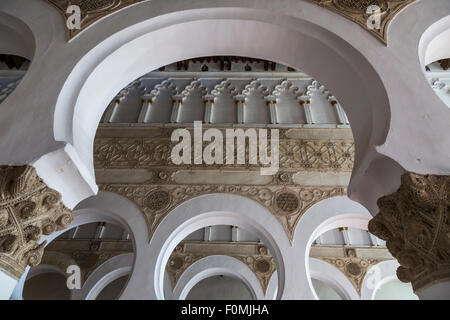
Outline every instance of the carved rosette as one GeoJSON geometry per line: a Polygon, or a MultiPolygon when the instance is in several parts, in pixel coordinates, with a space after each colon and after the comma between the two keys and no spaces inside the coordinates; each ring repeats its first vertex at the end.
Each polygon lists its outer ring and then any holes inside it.
{"type": "Polygon", "coordinates": [[[73,213],[62,204],[60,194],[47,186],[38,176],[34,168],[30,166],[0,166],[0,269],[14,278],[19,279],[28,265],[33,267],[41,263],[45,243],[38,243],[42,235],[50,235],[56,231],[66,229],[73,222],[73,213]]]}
{"type": "Polygon", "coordinates": [[[81,29],[68,30],[68,36],[69,40],[73,38],[95,22],[108,15],[128,6],[144,1],[145,0],[46,0],[56,7],[61,13],[66,21],[71,16],[67,12],[68,7],[72,5],[76,5],[80,7],[81,11],[81,29]]]}
{"type": "Polygon", "coordinates": [[[395,193],[378,199],[379,214],[369,222],[369,231],[378,237],[386,241],[387,247],[393,256],[397,259],[401,266],[397,269],[397,277],[404,282],[412,282],[414,290],[438,280],[450,278],[450,228],[449,224],[450,192],[450,176],[423,175],[412,173],[405,173],[401,179],[401,186],[395,193]]]}
{"type": "Polygon", "coordinates": [[[389,24],[398,13],[408,5],[416,1],[417,0],[306,0],[308,1],[333,11],[358,24],[369,32],[385,44],[388,42],[387,35],[389,24]],[[371,11],[369,7],[374,5],[380,9],[380,28],[378,29],[368,27],[368,22],[371,16],[377,12],[371,11]]]}

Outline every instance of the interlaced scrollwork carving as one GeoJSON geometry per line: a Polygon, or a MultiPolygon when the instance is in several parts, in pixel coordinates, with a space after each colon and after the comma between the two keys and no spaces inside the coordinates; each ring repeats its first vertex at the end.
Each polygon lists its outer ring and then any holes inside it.
{"type": "Polygon", "coordinates": [[[64,229],[73,222],[73,213],[62,204],[60,194],[46,185],[38,176],[34,168],[30,166],[0,166],[0,268],[9,275],[17,279],[23,274],[27,265],[34,266],[40,264],[45,244],[39,242],[41,235],[50,235],[56,231],[64,229]]]}
{"type": "Polygon", "coordinates": [[[397,259],[401,266],[397,269],[397,277],[404,282],[411,282],[415,290],[420,288],[436,280],[450,278],[450,228],[449,224],[450,192],[450,176],[423,175],[412,173],[405,173],[401,179],[401,186],[395,193],[383,197],[378,200],[379,214],[369,222],[369,231],[386,242],[387,247],[393,256],[397,259]]]}
{"type": "MultiPolygon", "coordinates": [[[[174,165],[171,161],[171,152],[172,148],[175,144],[170,141],[170,134],[169,137],[143,138],[107,137],[97,137],[95,141],[94,152],[94,160],[96,169],[111,168],[148,168],[154,166],[161,166],[182,168],[187,166],[174,165]]],[[[281,138],[279,147],[280,149],[280,168],[310,171],[324,170],[331,171],[348,172],[352,170],[354,159],[354,142],[350,140],[325,140],[313,139],[309,140],[295,139],[285,139],[281,138]]],[[[259,165],[225,165],[209,165],[202,164],[198,165],[190,165],[189,168],[199,168],[207,166],[208,168],[221,167],[233,168],[236,167],[254,167],[259,168],[259,165]]],[[[280,130],[280,135],[282,138],[286,130],[280,130]]],[[[236,158],[234,163],[237,163],[236,158]]]]}

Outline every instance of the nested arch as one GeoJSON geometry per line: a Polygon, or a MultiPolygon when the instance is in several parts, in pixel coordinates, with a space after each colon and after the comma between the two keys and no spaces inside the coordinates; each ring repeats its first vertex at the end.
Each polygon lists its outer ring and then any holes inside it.
{"type": "Polygon", "coordinates": [[[141,251],[137,250],[135,266],[128,285],[121,298],[126,299],[138,298],[143,299],[164,299],[164,282],[165,268],[172,252],[179,243],[194,231],[211,225],[233,225],[252,233],[261,240],[271,253],[277,267],[280,285],[279,294],[280,299],[284,285],[284,258],[281,248],[290,246],[289,241],[285,234],[284,229],[275,217],[265,208],[256,202],[241,196],[226,194],[210,194],[194,198],[181,204],[168,214],[157,228],[149,244],[141,251]],[[153,264],[148,265],[147,261],[154,261],[153,264]]]}
{"type": "Polygon", "coordinates": [[[328,263],[322,260],[315,258],[310,258],[310,274],[312,279],[320,280],[328,285],[336,291],[343,299],[348,300],[359,300],[360,296],[352,284],[349,280],[340,270],[328,263]]]}
{"type": "Polygon", "coordinates": [[[134,258],[134,253],[126,253],[113,257],[102,264],[96,269],[93,272],[86,281],[81,290],[74,292],[73,297],[74,300],[95,300],[105,287],[114,281],[122,277],[129,275],[132,269],[134,258]]]}
{"type": "Polygon", "coordinates": [[[314,299],[318,298],[311,281],[310,254],[310,248],[315,239],[321,234],[333,229],[343,226],[366,230],[369,221],[372,217],[366,208],[344,196],[340,196],[327,199],[317,203],[307,210],[300,220],[295,232],[293,243],[294,248],[296,248],[295,255],[293,259],[297,267],[297,276],[296,280],[299,287],[309,288],[314,299]]]}
{"type": "Polygon", "coordinates": [[[419,57],[423,70],[425,70],[425,66],[437,60],[446,59],[450,58],[450,16],[441,19],[430,26],[423,34],[420,40],[419,47],[419,57]]]}

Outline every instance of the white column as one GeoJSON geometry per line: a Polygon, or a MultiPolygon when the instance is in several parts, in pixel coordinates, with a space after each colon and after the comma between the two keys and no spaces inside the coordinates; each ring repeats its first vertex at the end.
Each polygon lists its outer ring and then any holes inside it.
{"type": "Polygon", "coordinates": [[[238,234],[238,229],[240,229],[236,226],[233,226],[232,229],[232,241],[235,242],[239,241],[238,234]]]}
{"type": "Polygon", "coordinates": [[[207,226],[209,227],[205,227],[204,230],[204,241],[208,242],[210,241],[211,231],[211,226],[207,226]]]}
{"type": "Polygon", "coordinates": [[[340,124],[348,124],[348,120],[343,109],[336,99],[332,96],[329,98],[330,102],[334,108],[339,120],[340,124]]]}
{"type": "Polygon", "coordinates": [[[304,109],[306,120],[307,124],[313,124],[312,113],[311,114],[310,104],[310,100],[308,96],[305,100],[305,97],[300,97],[300,102],[302,105],[304,109]]]}
{"type": "Polygon", "coordinates": [[[149,97],[144,97],[146,96],[142,97],[142,106],[140,114],[139,113],[138,123],[148,123],[149,121],[148,116],[149,118],[149,113],[153,102],[151,98],[149,97]]]}
{"type": "Polygon", "coordinates": [[[270,111],[270,120],[271,124],[276,124],[278,123],[276,111],[276,107],[277,101],[275,97],[273,96],[269,96],[265,98],[265,99],[270,111]]]}
{"type": "Polygon", "coordinates": [[[234,97],[237,104],[237,120],[239,124],[245,123],[244,122],[244,112],[245,96],[243,95],[238,95],[234,97]]]}
{"type": "Polygon", "coordinates": [[[212,107],[214,103],[214,96],[212,95],[207,95],[203,97],[204,99],[205,106],[204,121],[206,124],[212,123],[212,107]]]}
{"type": "Polygon", "coordinates": [[[102,222],[100,223],[98,223],[95,235],[95,237],[93,238],[97,239],[101,239],[104,233],[106,225],[106,223],[102,222]]]}
{"type": "Polygon", "coordinates": [[[75,239],[79,231],[79,226],[76,227],[76,229],[75,227],[72,235],[72,239],[75,239]]]}
{"type": "Polygon", "coordinates": [[[115,100],[112,104],[107,110],[104,117],[104,121],[107,123],[112,123],[116,119],[120,103],[120,100],[115,100]]]}
{"type": "Polygon", "coordinates": [[[368,233],[373,247],[374,246],[378,246],[376,247],[380,246],[380,242],[379,239],[369,232],[368,233]]]}
{"type": "Polygon", "coordinates": [[[348,227],[341,227],[340,229],[339,227],[339,232],[340,230],[342,234],[344,239],[345,245],[350,246],[348,245],[352,245],[351,244],[350,238],[348,232],[348,227]]]}
{"type": "Polygon", "coordinates": [[[183,102],[182,97],[181,95],[177,95],[173,97],[173,104],[171,116],[171,120],[170,118],[171,123],[177,123],[178,121],[180,109],[180,105],[181,106],[183,102]]]}

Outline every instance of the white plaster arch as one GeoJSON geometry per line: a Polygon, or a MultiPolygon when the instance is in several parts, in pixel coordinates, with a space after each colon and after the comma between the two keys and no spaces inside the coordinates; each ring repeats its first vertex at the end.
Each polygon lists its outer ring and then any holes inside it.
{"type": "Polygon", "coordinates": [[[315,239],[321,234],[330,230],[344,226],[366,230],[369,221],[372,217],[366,208],[344,196],[339,196],[323,200],[315,204],[304,213],[297,226],[294,235],[293,245],[294,249],[292,253],[293,257],[292,266],[286,271],[296,275],[291,277],[296,280],[295,287],[300,288],[309,294],[308,299],[318,299],[311,281],[310,258],[310,248],[315,239]]]}
{"type": "Polygon", "coordinates": [[[360,296],[354,287],[351,282],[340,270],[328,263],[320,259],[314,258],[310,258],[310,274],[312,279],[316,279],[321,281],[325,283],[335,290],[343,299],[348,300],[360,300],[360,296]]]}
{"type": "Polygon", "coordinates": [[[229,256],[219,255],[211,255],[197,261],[187,268],[180,277],[173,291],[173,299],[178,300],[185,300],[192,288],[198,283],[203,280],[214,276],[221,275],[232,277],[243,282],[250,291],[254,299],[259,300],[265,300],[265,296],[260,283],[253,271],[246,265],[237,259],[229,256]]]}
{"type": "Polygon", "coordinates": [[[363,280],[361,290],[361,300],[374,300],[376,292],[381,286],[385,284],[394,280],[398,280],[396,273],[397,269],[400,265],[396,260],[386,260],[379,263],[370,267],[367,272],[363,280]]]}
{"type": "Polygon", "coordinates": [[[92,172],[92,146],[97,126],[105,108],[118,91],[132,81],[150,71],[176,61],[206,55],[228,54],[250,56],[272,60],[304,70],[319,79],[331,89],[341,102],[351,123],[356,141],[355,169],[359,167],[363,159],[363,154],[376,144],[382,144],[386,136],[389,119],[389,105],[385,90],[377,74],[366,60],[354,49],[346,43],[319,26],[287,16],[273,16],[268,11],[240,9],[240,17],[236,19],[236,9],[203,9],[184,12],[182,16],[178,14],[171,14],[164,16],[164,24],[159,18],[138,24],[132,28],[123,30],[105,41],[82,59],[76,69],[95,63],[86,77],[78,77],[79,71],[72,72],[79,78],[69,77],[58,100],[55,115],[55,136],[57,140],[65,140],[73,144],[84,164],[92,172]],[[251,46],[247,39],[258,39],[261,32],[271,39],[270,46],[264,41],[251,41],[251,46]],[[118,38],[123,42],[128,37],[129,41],[116,50],[118,38]],[[286,21],[280,25],[271,24],[266,21],[286,21]],[[325,57],[319,61],[315,58],[318,51],[325,57]],[[105,58],[105,47],[110,48],[112,53],[105,58]],[[342,74],[348,75],[352,80],[342,81],[342,74]],[[172,39],[163,46],[160,42],[168,38],[172,39]],[[203,20],[203,15],[210,15],[211,19],[203,20]],[[106,77],[110,86],[103,86],[106,77]],[[67,106],[74,106],[73,111],[67,110],[67,106]],[[147,52],[152,52],[152,59],[148,58],[147,52]],[[277,50],[281,47],[289,48],[289,50],[277,50]],[[155,28],[156,23],[165,25],[155,28]],[[81,80],[86,82],[73,84],[81,80]],[[187,14],[191,17],[186,22],[187,14]],[[184,50],[176,50],[181,46],[184,50]],[[220,14],[221,19],[215,19],[220,14]],[[360,108],[366,108],[363,113],[360,108]]]}
{"type": "Polygon", "coordinates": [[[80,290],[74,290],[72,294],[72,300],[95,300],[96,298],[106,286],[115,280],[130,274],[134,260],[134,253],[126,253],[114,257],[106,261],[93,271],[80,290]]]}
{"type": "Polygon", "coordinates": [[[213,225],[231,225],[240,227],[252,233],[264,242],[272,254],[276,263],[281,285],[278,298],[283,294],[285,261],[287,257],[284,251],[291,246],[282,226],[274,216],[258,203],[245,197],[229,194],[210,194],[197,197],[182,203],[166,216],[156,230],[149,244],[142,248],[136,246],[136,262],[128,285],[120,299],[164,299],[164,274],[168,259],[175,248],[186,236],[201,228],[213,225]],[[155,262],[149,265],[148,261],[155,262]]]}

